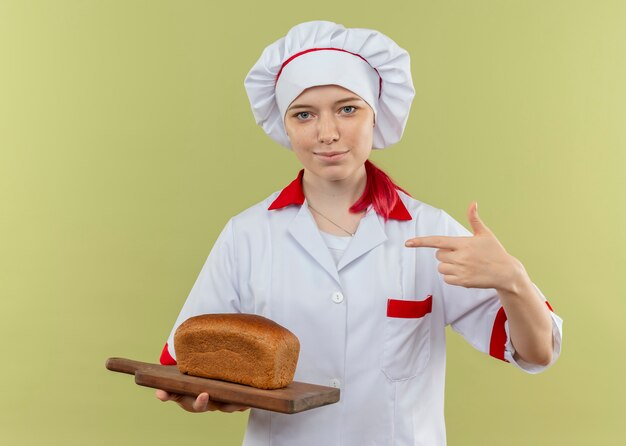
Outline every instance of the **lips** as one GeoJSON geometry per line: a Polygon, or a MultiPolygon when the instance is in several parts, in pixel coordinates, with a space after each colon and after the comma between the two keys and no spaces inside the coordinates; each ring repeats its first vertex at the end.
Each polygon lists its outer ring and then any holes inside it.
{"type": "Polygon", "coordinates": [[[349,151],[331,151],[329,152],[315,152],[314,151],[315,155],[326,158],[331,159],[335,157],[337,157],[344,154],[348,152],[349,151]]]}

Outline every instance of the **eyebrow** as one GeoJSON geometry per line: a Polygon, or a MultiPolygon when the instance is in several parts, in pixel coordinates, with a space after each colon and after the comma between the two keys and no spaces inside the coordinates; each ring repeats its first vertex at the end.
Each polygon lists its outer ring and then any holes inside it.
{"type": "MultiPolygon", "coordinates": [[[[347,102],[359,101],[363,101],[361,98],[357,97],[350,97],[342,99],[341,99],[335,102],[333,105],[335,105],[347,102]]],[[[298,104],[292,106],[288,108],[288,112],[289,111],[293,109],[306,108],[314,108],[314,106],[310,105],[302,104],[298,104]]]]}

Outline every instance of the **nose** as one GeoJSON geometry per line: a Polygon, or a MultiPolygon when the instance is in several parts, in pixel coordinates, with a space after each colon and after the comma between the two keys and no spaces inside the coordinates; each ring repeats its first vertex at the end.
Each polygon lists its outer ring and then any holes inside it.
{"type": "Polygon", "coordinates": [[[328,116],[321,116],[319,120],[318,129],[318,138],[321,143],[326,144],[330,144],[339,140],[339,131],[336,123],[334,117],[328,116]]]}

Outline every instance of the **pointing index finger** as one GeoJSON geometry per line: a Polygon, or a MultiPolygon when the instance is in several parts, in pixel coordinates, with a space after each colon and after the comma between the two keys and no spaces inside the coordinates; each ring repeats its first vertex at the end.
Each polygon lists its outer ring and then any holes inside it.
{"type": "Polygon", "coordinates": [[[423,237],[417,237],[410,239],[405,242],[405,246],[410,247],[425,247],[445,249],[456,249],[458,245],[458,237],[442,236],[427,236],[423,237]]]}

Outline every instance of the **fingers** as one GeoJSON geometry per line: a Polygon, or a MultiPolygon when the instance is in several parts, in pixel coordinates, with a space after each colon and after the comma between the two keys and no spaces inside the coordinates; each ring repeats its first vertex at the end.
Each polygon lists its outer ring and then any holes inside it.
{"type": "Polygon", "coordinates": [[[454,275],[444,275],[443,278],[444,282],[450,285],[463,286],[465,286],[465,282],[463,281],[458,277],[454,275]]]}
{"type": "Polygon", "coordinates": [[[440,249],[436,251],[435,255],[436,259],[440,261],[441,262],[454,263],[455,260],[457,256],[456,257],[455,251],[447,249],[440,249]]]}
{"type": "MultiPolygon", "coordinates": [[[[425,237],[417,237],[410,239],[405,242],[405,247],[424,247],[444,249],[455,250],[462,246],[465,240],[472,237],[434,236],[427,236],[425,237]]],[[[474,235],[484,235],[488,234],[493,235],[492,231],[487,227],[478,215],[478,207],[477,202],[473,201],[468,208],[467,213],[467,217],[472,229],[474,235]]]]}
{"type": "Polygon", "coordinates": [[[163,390],[159,389],[157,389],[155,393],[156,398],[164,402],[168,401],[170,400],[170,396],[169,393],[163,390]]]}
{"type": "Polygon", "coordinates": [[[183,409],[190,412],[203,412],[208,410],[207,408],[209,397],[207,393],[202,393],[195,398],[191,396],[172,393],[157,388],[155,395],[158,399],[164,402],[170,401],[174,401],[183,409]]]}
{"type": "Polygon", "coordinates": [[[199,394],[193,403],[192,406],[195,412],[204,412],[208,410],[209,397],[208,393],[204,392],[200,394],[199,394]]]}
{"type": "Polygon", "coordinates": [[[417,237],[410,239],[405,242],[405,246],[410,247],[425,247],[447,249],[453,250],[458,248],[463,239],[466,239],[467,237],[434,236],[433,236],[428,236],[424,237],[417,237]]]}
{"type": "Polygon", "coordinates": [[[191,396],[172,393],[158,389],[155,393],[156,398],[164,402],[169,401],[175,401],[180,407],[189,412],[196,413],[200,413],[208,411],[218,411],[230,413],[238,411],[244,411],[250,408],[247,406],[211,401],[208,393],[204,392],[200,394],[195,398],[191,396]]]}
{"type": "Polygon", "coordinates": [[[249,407],[235,404],[219,403],[212,402],[215,408],[212,410],[218,410],[222,412],[230,413],[240,411],[244,411],[249,409],[249,407]]]}
{"type": "Polygon", "coordinates": [[[438,268],[438,272],[442,274],[443,275],[454,275],[457,271],[458,268],[451,264],[447,263],[439,263],[438,268]]]}

